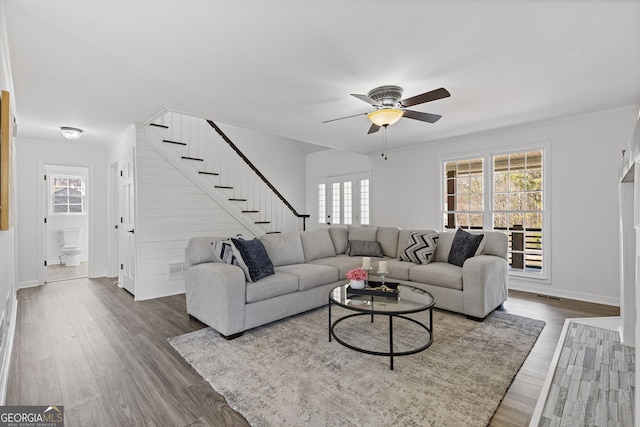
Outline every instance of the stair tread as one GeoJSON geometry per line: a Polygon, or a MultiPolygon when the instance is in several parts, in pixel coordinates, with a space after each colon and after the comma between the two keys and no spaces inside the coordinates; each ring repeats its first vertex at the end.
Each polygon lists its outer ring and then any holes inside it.
{"type": "Polygon", "coordinates": [[[151,123],[148,125],[153,126],[167,129],[169,128],[168,126],[154,123],[151,123]]]}
{"type": "Polygon", "coordinates": [[[168,143],[180,145],[186,146],[187,144],[187,143],[175,141],[171,140],[163,139],[163,142],[168,143]]]}
{"type": "Polygon", "coordinates": [[[268,221],[256,221],[253,223],[258,224],[269,224],[272,222],[268,221]]]}
{"type": "Polygon", "coordinates": [[[214,188],[225,189],[232,189],[235,187],[229,186],[223,186],[218,185],[214,186],[214,188]]]}
{"type": "Polygon", "coordinates": [[[200,171],[197,173],[201,174],[217,176],[219,176],[219,173],[203,171],[200,171]]]}
{"type": "Polygon", "coordinates": [[[200,161],[204,161],[204,159],[200,158],[191,157],[187,156],[181,156],[182,159],[189,160],[200,161]]]}
{"type": "Polygon", "coordinates": [[[231,201],[247,201],[247,199],[235,198],[231,198],[227,200],[231,201]]]}
{"type": "Polygon", "coordinates": [[[259,213],[259,211],[257,210],[244,210],[240,212],[244,213],[259,213]]]}

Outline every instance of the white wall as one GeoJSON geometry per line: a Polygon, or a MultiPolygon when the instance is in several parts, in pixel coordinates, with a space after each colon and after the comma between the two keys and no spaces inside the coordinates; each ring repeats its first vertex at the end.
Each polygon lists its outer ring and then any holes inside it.
{"type": "MultiPolygon", "coordinates": [[[[0,288],[0,405],[4,405],[5,401],[7,380],[15,327],[15,316],[17,308],[15,287],[16,279],[15,275],[17,258],[16,253],[16,227],[19,222],[17,216],[17,185],[15,140],[11,139],[10,144],[10,151],[12,155],[10,162],[10,197],[9,230],[0,232],[0,288]]],[[[0,3],[0,90],[9,91],[11,98],[11,110],[14,115],[16,102],[13,87],[9,54],[4,3],[0,3]]]]}
{"type": "Polygon", "coordinates": [[[39,274],[45,257],[45,248],[39,246],[43,241],[40,234],[44,232],[43,220],[44,214],[44,188],[43,179],[45,164],[85,167],[89,170],[89,187],[87,191],[92,213],[88,232],[89,277],[100,277],[106,275],[107,246],[103,243],[107,241],[107,208],[108,204],[107,187],[107,149],[82,146],[82,140],[71,143],[60,143],[49,141],[35,141],[16,138],[17,162],[17,176],[20,186],[17,203],[17,214],[20,219],[17,228],[17,254],[18,258],[16,280],[18,288],[42,284],[43,276],[39,274]]]}
{"type": "MultiPolygon", "coordinates": [[[[434,228],[438,226],[440,213],[440,188],[439,165],[442,158],[480,154],[487,150],[496,151],[534,144],[547,143],[550,151],[548,163],[550,207],[550,237],[551,268],[549,284],[510,279],[510,287],[563,297],[602,302],[615,305],[619,304],[619,259],[617,198],[618,190],[618,168],[622,149],[627,147],[636,118],[637,106],[561,119],[430,143],[404,150],[389,152],[388,160],[383,160],[377,152],[371,155],[372,175],[371,214],[373,224],[398,226],[404,228],[434,228]]],[[[308,173],[308,182],[326,170],[327,175],[333,173],[333,163],[340,161],[343,154],[331,150],[324,159],[316,154],[308,156],[318,163],[308,173]]]]}
{"type": "MultiPolygon", "coordinates": [[[[62,253],[58,236],[60,231],[67,229],[77,229],[81,230],[81,241],[82,251],[80,254],[80,262],[88,261],[89,233],[89,224],[88,217],[91,213],[91,207],[88,202],[89,198],[88,192],[85,198],[85,213],[81,215],[54,215],[50,213],[47,215],[46,258],[48,265],[59,264],[62,253]]],[[[51,165],[47,165],[46,170],[48,178],[47,182],[50,189],[52,181],[52,175],[75,176],[83,177],[85,183],[85,187],[88,188],[88,168],[51,165]]],[[[49,212],[51,211],[52,200],[50,191],[48,194],[49,212]]]]}

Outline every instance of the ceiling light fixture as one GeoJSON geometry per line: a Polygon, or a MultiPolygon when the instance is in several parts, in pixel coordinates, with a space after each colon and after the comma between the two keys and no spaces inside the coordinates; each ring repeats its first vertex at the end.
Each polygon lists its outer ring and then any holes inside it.
{"type": "Polygon", "coordinates": [[[69,127],[63,126],[64,127],[60,127],[61,135],[62,133],[63,137],[69,140],[76,140],[80,138],[82,134],[83,130],[78,128],[73,127],[69,127]]]}
{"type": "Polygon", "coordinates": [[[382,108],[369,113],[367,116],[370,121],[376,125],[382,127],[395,124],[404,114],[403,110],[395,108],[382,108]]]}

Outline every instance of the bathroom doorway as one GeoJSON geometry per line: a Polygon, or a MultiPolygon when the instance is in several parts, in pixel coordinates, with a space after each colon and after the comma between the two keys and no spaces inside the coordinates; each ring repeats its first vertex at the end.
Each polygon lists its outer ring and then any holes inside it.
{"type": "Polygon", "coordinates": [[[44,188],[46,208],[45,213],[45,230],[44,234],[45,246],[45,283],[83,278],[88,277],[89,219],[90,210],[88,193],[89,168],[84,167],[55,165],[45,165],[45,181],[44,188]]]}

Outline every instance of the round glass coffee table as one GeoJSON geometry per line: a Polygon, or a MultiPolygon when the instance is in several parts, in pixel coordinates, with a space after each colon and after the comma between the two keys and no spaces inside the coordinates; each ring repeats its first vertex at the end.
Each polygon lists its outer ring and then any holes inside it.
{"type": "Polygon", "coordinates": [[[329,341],[335,340],[342,345],[356,351],[373,355],[386,356],[390,358],[390,369],[394,370],[394,357],[418,353],[428,348],[433,343],[433,323],[432,308],[436,302],[433,296],[428,292],[410,285],[401,284],[397,286],[397,293],[390,293],[379,296],[375,289],[367,291],[376,294],[366,293],[368,288],[363,291],[359,290],[352,290],[347,283],[336,287],[329,292],[329,341]],[[357,316],[370,316],[373,323],[375,315],[387,316],[389,323],[389,352],[376,351],[362,348],[346,342],[337,336],[334,330],[337,324],[357,316]],[[396,352],[394,348],[393,337],[393,326],[394,318],[412,322],[418,325],[426,333],[426,343],[418,348],[396,352]],[[332,304],[337,305],[356,312],[337,319],[332,322],[332,304]],[[428,311],[428,324],[405,315],[424,311],[428,311]]]}

